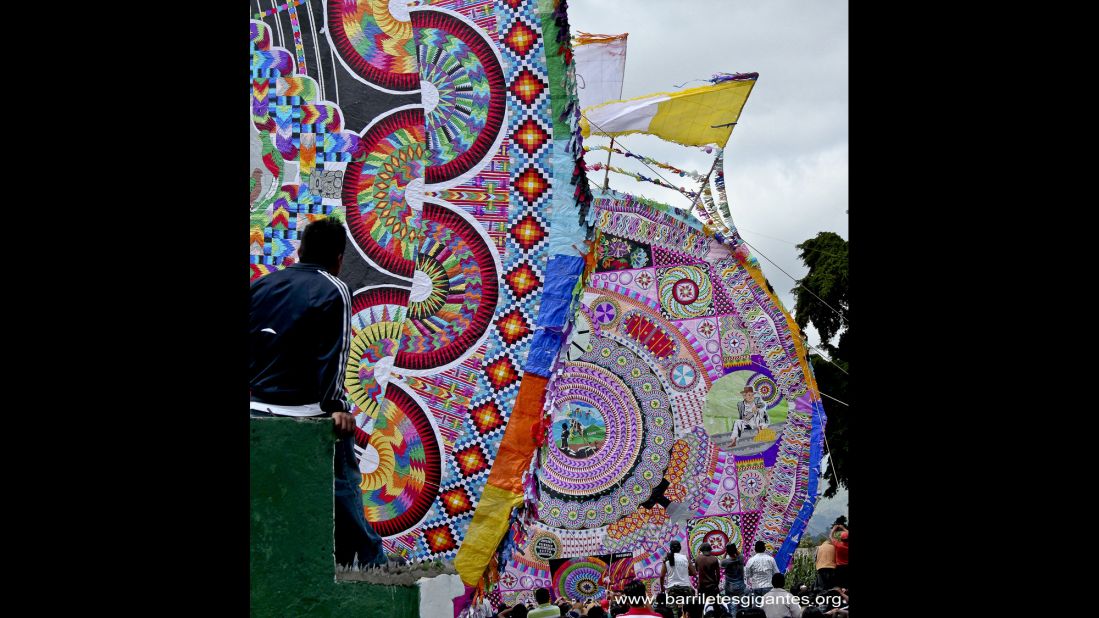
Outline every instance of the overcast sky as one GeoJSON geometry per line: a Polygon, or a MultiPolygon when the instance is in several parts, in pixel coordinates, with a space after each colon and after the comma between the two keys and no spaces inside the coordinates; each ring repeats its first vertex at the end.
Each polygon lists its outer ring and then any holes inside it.
{"type": "MultiPolygon", "coordinates": [[[[672,3],[662,0],[569,0],[569,18],[572,31],[605,34],[629,33],[623,99],[676,89],[675,84],[707,78],[718,72],[759,72],[759,78],[726,147],[725,176],[733,220],[743,238],[753,246],[763,271],[789,311],[793,309],[793,281],[762,256],[768,257],[796,279],[807,273],[793,246],[823,231],[832,231],[848,239],[848,6],[847,0],[682,0],[672,3]]],[[[616,141],[631,151],[705,174],[713,156],[647,135],[630,135],[616,141]]],[[[688,207],[690,200],[677,192],[611,172],[610,188],[649,197],[678,207],[688,207]]],[[[611,164],[652,177],[653,173],[635,160],[616,155],[611,164]]],[[[670,182],[697,191],[691,180],[657,168],[670,182]]],[[[588,153],[588,163],[606,163],[606,151],[588,153]]],[[[602,185],[603,172],[590,172],[592,184],[602,185]]],[[[589,145],[606,145],[608,139],[593,137],[585,141],[589,145]]],[[[809,326],[810,344],[819,344],[819,335],[809,326]]],[[[683,88],[705,85],[697,80],[683,88]]]]}

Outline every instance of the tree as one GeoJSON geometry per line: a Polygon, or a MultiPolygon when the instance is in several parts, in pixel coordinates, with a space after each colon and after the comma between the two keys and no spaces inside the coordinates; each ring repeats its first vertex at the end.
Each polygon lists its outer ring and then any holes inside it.
{"type": "Polygon", "coordinates": [[[792,291],[795,296],[794,314],[797,323],[802,329],[811,322],[820,335],[823,348],[831,354],[837,352],[831,343],[834,336],[846,330],[848,322],[848,242],[834,232],[819,232],[817,236],[796,246],[800,251],[799,258],[810,270],[792,291]]]}
{"type": "Polygon", "coordinates": [[[799,257],[809,270],[792,291],[795,297],[794,317],[797,324],[804,329],[810,322],[821,336],[821,349],[827,353],[827,359],[819,354],[810,354],[810,361],[821,393],[826,394],[827,422],[825,431],[830,460],[824,475],[829,484],[823,496],[833,498],[839,486],[848,487],[846,456],[848,440],[848,420],[852,413],[849,405],[848,388],[849,368],[847,360],[850,344],[848,313],[848,242],[834,232],[819,232],[815,237],[795,246],[801,251],[799,257]],[[833,346],[832,340],[838,336],[838,342],[833,346]]]}

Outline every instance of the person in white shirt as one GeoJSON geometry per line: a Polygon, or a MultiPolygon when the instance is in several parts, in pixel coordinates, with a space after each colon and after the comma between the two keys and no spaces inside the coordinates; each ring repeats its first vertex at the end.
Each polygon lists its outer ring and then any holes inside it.
{"type": "Polygon", "coordinates": [[[775,573],[771,579],[772,588],[762,598],[762,607],[767,618],[800,618],[802,611],[797,597],[790,592],[784,589],[786,579],[782,573],[775,573]]]}
{"type": "Polygon", "coordinates": [[[766,551],[766,544],[762,541],[757,541],[754,546],[755,553],[747,562],[744,569],[746,585],[757,598],[767,593],[772,588],[772,576],[779,572],[776,562],[766,551]]]}
{"type": "MultiPolygon", "coordinates": [[[[695,592],[691,584],[690,576],[694,576],[696,572],[694,566],[683,553],[679,553],[683,547],[678,540],[672,540],[669,546],[670,550],[662,563],[661,576],[661,583],[666,595],[670,595],[674,597],[693,597],[695,592]]],[[[677,606],[682,606],[683,602],[668,603],[677,606]]]]}
{"type": "Polygon", "coordinates": [[[768,426],[769,420],[763,400],[754,393],[753,387],[746,385],[742,392],[743,400],[737,403],[739,419],[735,421],[732,430],[734,434],[732,444],[735,448],[744,430],[749,429],[758,431],[768,426]]]}

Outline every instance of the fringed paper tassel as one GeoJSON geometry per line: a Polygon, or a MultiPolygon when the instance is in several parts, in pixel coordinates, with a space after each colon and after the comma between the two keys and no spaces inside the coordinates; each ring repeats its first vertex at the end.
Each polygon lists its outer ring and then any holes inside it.
{"type": "Polygon", "coordinates": [[[731,81],[743,81],[757,79],[759,75],[758,72],[744,73],[728,73],[720,72],[714,74],[708,81],[715,84],[731,81]]]}

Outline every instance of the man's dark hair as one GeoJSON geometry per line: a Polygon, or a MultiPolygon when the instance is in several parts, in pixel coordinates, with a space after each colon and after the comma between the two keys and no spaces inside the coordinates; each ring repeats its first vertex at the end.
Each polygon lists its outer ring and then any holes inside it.
{"type": "Polygon", "coordinates": [[[527,618],[529,611],[526,605],[521,602],[518,602],[509,613],[508,616],[512,618],[527,618]]]}
{"type": "Polygon", "coordinates": [[[340,220],[333,217],[325,217],[307,224],[301,234],[301,240],[299,250],[299,261],[323,266],[332,271],[338,263],[339,256],[344,254],[346,242],[346,231],[340,220]]]}
{"type": "Polygon", "coordinates": [[[672,540],[669,545],[670,550],[665,557],[665,561],[672,565],[675,565],[675,554],[680,551],[682,546],[678,540],[672,540]]]}
{"type": "Polygon", "coordinates": [[[588,609],[586,615],[585,613],[586,618],[605,618],[607,614],[604,609],[600,606],[594,606],[588,609]]]}
{"type": "Polygon", "coordinates": [[[534,594],[536,602],[541,605],[550,602],[550,593],[548,589],[542,587],[537,589],[536,589],[534,594]]]}
{"type": "Polygon", "coordinates": [[[630,607],[642,607],[646,605],[645,598],[647,591],[645,584],[639,580],[634,580],[627,584],[623,589],[623,593],[629,600],[630,607]]]}
{"type": "Polygon", "coordinates": [[[762,541],[756,541],[754,547],[756,553],[763,553],[766,549],[766,544],[762,541]]]}
{"type": "Polygon", "coordinates": [[[772,575],[771,581],[773,588],[785,588],[786,579],[783,573],[777,572],[772,575]]]}

